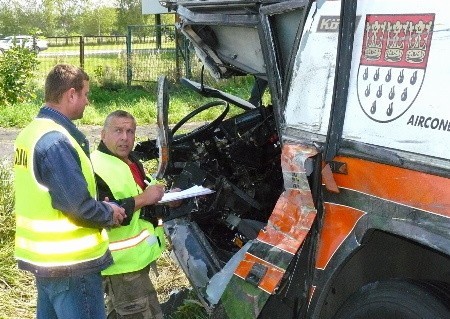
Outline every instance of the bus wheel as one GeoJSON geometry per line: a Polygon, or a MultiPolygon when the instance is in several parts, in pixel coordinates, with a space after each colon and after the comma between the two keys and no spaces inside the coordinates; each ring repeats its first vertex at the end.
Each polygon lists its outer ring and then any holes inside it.
{"type": "Polygon", "coordinates": [[[405,280],[387,280],[367,284],[361,288],[347,299],[337,312],[333,318],[340,319],[400,319],[398,318],[419,319],[426,318],[443,319],[450,318],[450,295],[448,285],[435,285],[428,283],[416,282],[405,280]]]}

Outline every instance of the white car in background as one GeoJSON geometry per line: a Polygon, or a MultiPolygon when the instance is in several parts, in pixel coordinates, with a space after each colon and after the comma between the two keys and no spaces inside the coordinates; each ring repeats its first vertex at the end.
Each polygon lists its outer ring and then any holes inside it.
{"type": "Polygon", "coordinates": [[[0,52],[2,53],[8,50],[14,46],[19,46],[33,50],[37,53],[44,50],[48,49],[48,44],[46,40],[41,39],[26,35],[18,35],[16,36],[9,36],[4,38],[0,40],[0,52]]]}

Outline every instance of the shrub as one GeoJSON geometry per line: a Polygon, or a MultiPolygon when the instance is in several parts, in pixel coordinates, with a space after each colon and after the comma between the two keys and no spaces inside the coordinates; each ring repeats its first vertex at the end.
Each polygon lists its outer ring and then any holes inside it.
{"type": "Polygon", "coordinates": [[[36,70],[39,63],[37,59],[37,54],[29,49],[15,46],[4,52],[0,59],[0,104],[6,105],[10,105],[29,101],[36,98],[33,86],[33,72],[36,70]]]}

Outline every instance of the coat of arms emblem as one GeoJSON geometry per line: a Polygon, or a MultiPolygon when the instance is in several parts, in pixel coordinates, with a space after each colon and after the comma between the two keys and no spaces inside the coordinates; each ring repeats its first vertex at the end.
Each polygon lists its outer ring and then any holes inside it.
{"type": "Polygon", "coordinates": [[[395,120],[407,111],[414,101],[419,93],[425,76],[434,23],[434,14],[412,14],[410,15],[366,15],[365,28],[357,82],[357,89],[359,102],[365,114],[374,121],[381,122],[389,122],[395,120]]]}

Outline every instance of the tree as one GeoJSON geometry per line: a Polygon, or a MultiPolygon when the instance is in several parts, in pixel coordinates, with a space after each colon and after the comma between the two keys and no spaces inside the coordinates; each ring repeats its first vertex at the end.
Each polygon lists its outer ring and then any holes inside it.
{"type": "Polygon", "coordinates": [[[148,17],[144,17],[142,13],[142,0],[117,0],[118,12],[118,18],[117,27],[119,32],[126,33],[128,25],[139,25],[146,24],[148,20],[148,17]]]}
{"type": "MultiPolygon", "coordinates": [[[[154,15],[142,15],[142,4],[141,0],[115,0],[104,2],[97,0],[0,0],[0,36],[24,34],[51,36],[84,35],[115,34],[126,34],[128,25],[154,24],[154,15]]],[[[162,15],[162,22],[168,16],[174,15],[162,15]]]]}
{"type": "Polygon", "coordinates": [[[17,25],[17,20],[16,22],[13,8],[6,7],[2,7],[0,10],[0,33],[4,35],[7,35],[14,34],[15,30],[15,26],[17,25]]]}
{"type": "Polygon", "coordinates": [[[86,35],[111,35],[116,28],[117,20],[117,11],[115,8],[107,7],[102,6],[91,10],[87,10],[82,14],[81,19],[81,34],[86,35]]]}
{"type": "Polygon", "coordinates": [[[45,30],[44,34],[48,36],[58,34],[58,13],[55,1],[53,0],[43,0],[41,14],[42,19],[43,23],[46,26],[42,29],[45,30]]]}

